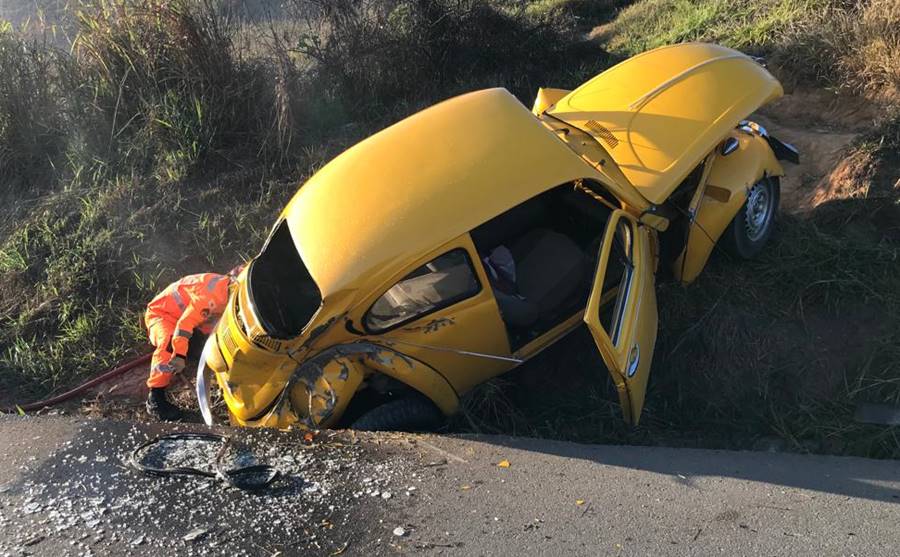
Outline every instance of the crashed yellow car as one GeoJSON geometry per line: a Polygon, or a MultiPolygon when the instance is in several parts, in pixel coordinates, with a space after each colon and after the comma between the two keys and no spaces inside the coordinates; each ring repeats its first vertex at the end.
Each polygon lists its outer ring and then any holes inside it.
{"type": "Polygon", "coordinates": [[[460,397],[480,383],[514,368],[585,322],[617,389],[625,421],[639,423],[657,334],[656,275],[664,273],[685,284],[696,279],[717,242],[744,259],[756,256],[772,233],[779,197],[780,159],[797,160],[797,151],[744,118],[783,93],[780,83],[756,60],[731,49],[709,44],[685,44],[655,49],[619,64],[572,91],[541,88],[531,112],[505,89],[482,90],[448,100],[414,115],[353,146],[314,175],[286,206],[263,248],[242,273],[225,314],[205,346],[197,377],[197,393],[205,421],[213,423],[210,395],[214,377],[233,424],[243,426],[428,430],[457,410],[460,397]]]}

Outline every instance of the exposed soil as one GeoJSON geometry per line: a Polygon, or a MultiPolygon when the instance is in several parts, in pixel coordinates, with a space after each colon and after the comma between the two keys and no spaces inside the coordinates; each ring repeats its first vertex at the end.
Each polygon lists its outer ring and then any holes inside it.
{"type": "Polygon", "coordinates": [[[764,108],[756,118],[771,133],[780,139],[796,146],[801,154],[799,165],[785,164],[786,175],[781,182],[782,210],[789,213],[805,212],[830,199],[852,196],[851,190],[858,187],[857,176],[850,168],[858,168],[860,162],[848,157],[850,147],[863,131],[870,129],[878,119],[877,107],[862,99],[839,98],[825,91],[795,91],[764,108]],[[829,187],[831,175],[842,185],[837,190],[829,187]]]}

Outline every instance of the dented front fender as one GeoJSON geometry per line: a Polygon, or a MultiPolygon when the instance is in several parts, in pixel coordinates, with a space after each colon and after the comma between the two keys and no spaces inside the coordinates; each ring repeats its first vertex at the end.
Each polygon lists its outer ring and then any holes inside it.
{"type": "Polygon", "coordinates": [[[373,373],[382,373],[400,381],[427,396],[447,415],[454,413],[459,406],[459,399],[449,382],[430,367],[387,346],[368,342],[357,342],[330,347],[299,365],[265,416],[253,420],[241,419],[232,415],[232,419],[240,426],[285,428],[293,426],[315,429],[333,427],[342,415],[367,376],[373,373]]]}

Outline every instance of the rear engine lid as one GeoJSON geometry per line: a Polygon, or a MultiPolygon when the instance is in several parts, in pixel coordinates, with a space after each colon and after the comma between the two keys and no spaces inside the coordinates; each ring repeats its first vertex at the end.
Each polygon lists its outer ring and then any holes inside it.
{"type": "Polygon", "coordinates": [[[627,179],[651,203],[660,204],[715,146],[740,121],[764,104],[782,95],[782,86],[769,72],[750,57],[732,49],[712,44],[688,43],[659,48],[631,58],[602,73],[559,100],[547,113],[587,131],[601,142],[627,179]]]}

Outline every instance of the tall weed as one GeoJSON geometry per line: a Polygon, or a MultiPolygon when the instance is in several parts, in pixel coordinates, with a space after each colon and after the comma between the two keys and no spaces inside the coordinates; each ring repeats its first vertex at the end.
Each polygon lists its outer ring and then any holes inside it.
{"type": "Polygon", "coordinates": [[[82,4],[78,11],[79,31],[72,48],[104,118],[110,153],[134,164],[156,162],[164,179],[176,180],[203,163],[225,163],[229,154],[255,155],[268,153],[268,128],[273,118],[268,103],[272,96],[266,72],[259,65],[243,57],[233,41],[237,24],[228,11],[210,0],[192,1],[182,0],[139,2],[128,0],[91,0],[82,4]]]}
{"type": "Polygon", "coordinates": [[[315,62],[313,70],[320,86],[329,94],[339,99],[347,110],[358,117],[404,102],[445,98],[461,90],[502,84],[521,96],[529,98],[537,87],[556,77],[574,85],[571,73],[583,78],[584,64],[596,71],[607,60],[599,48],[566,35],[553,18],[532,15],[522,7],[502,9],[484,0],[309,0],[295,3],[296,13],[307,21],[306,29],[296,40],[295,51],[315,62]]]}
{"type": "Polygon", "coordinates": [[[17,195],[47,190],[53,184],[54,164],[64,151],[67,132],[66,103],[66,92],[61,90],[55,77],[58,73],[61,53],[39,40],[29,40],[16,33],[9,24],[0,24],[0,67],[4,71],[0,80],[0,185],[0,193],[13,193],[17,195]]]}

